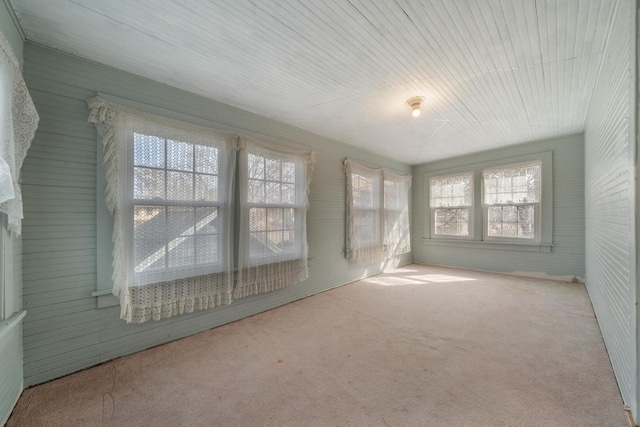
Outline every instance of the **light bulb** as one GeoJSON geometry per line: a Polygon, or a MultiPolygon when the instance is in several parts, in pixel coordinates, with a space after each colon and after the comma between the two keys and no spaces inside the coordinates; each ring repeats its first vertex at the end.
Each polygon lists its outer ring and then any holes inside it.
{"type": "Polygon", "coordinates": [[[412,112],[413,117],[418,117],[420,114],[420,109],[418,108],[414,108],[412,112]]]}

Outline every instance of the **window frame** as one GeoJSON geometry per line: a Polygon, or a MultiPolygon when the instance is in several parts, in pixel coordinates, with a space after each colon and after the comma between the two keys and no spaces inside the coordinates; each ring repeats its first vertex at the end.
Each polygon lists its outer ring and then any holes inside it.
{"type": "MultiPolygon", "coordinates": [[[[378,181],[377,189],[373,182],[372,185],[371,183],[372,189],[373,202],[371,207],[367,207],[357,206],[354,202],[350,209],[355,212],[370,212],[373,218],[377,218],[378,231],[376,240],[371,240],[370,243],[369,248],[379,246],[386,247],[385,219],[384,214],[385,209],[384,204],[384,177],[381,171],[378,181]]],[[[367,177],[353,172],[351,178],[353,181],[353,176],[357,175],[367,179],[367,177]]],[[[355,223],[352,227],[356,227],[355,223]]],[[[375,228],[375,224],[371,226],[375,228]]]]}
{"type": "MultiPolygon", "coordinates": [[[[193,147],[194,164],[192,172],[168,167],[168,138],[155,135],[148,131],[136,130],[134,126],[128,125],[126,131],[126,139],[128,146],[127,173],[128,179],[126,184],[130,195],[131,202],[126,205],[126,213],[131,236],[131,248],[130,267],[133,272],[135,285],[143,285],[158,282],[157,277],[161,276],[165,280],[175,280],[202,274],[209,274],[220,273],[225,269],[222,260],[222,243],[225,239],[227,234],[232,234],[234,230],[220,230],[216,233],[217,239],[217,259],[213,262],[196,264],[197,254],[197,235],[195,231],[192,236],[194,240],[194,264],[172,267],[167,264],[170,260],[165,251],[165,267],[147,272],[136,272],[135,263],[135,210],[136,206],[161,207],[165,208],[165,221],[168,221],[169,208],[191,207],[189,208],[217,208],[218,224],[225,224],[227,212],[233,195],[223,195],[221,189],[225,187],[221,182],[221,178],[227,176],[227,171],[222,170],[224,163],[219,159],[220,151],[216,146],[218,153],[217,188],[218,196],[216,201],[197,201],[195,197],[196,187],[195,183],[196,175],[202,175],[215,176],[212,174],[196,172],[196,151],[195,147],[200,144],[186,142],[193,147]],[[134,171],[136,167],[164,171],[164,198],[142,199],[134,198],[135,176],[134,171]],[[135,164],[135,134],[150,136],[164,140],[164,167],[143,166],[135,164]],[[173,200],[168,198],[168,172],[190,173],[193,178],[193,200],[173,200]],[[202,270],[195,273],[195,269],[202,270]],[[190,274],[185,274],[188,270],[190,274]]],[[[165,249],[175,239],[169,240],[169,236],[165,235],[165,249]]],[[[194,221],[194,227],[198,223],[194,221]]]]}
{"type": "Polygon", "coordinates": [[[553,152],[548,150],[543,152],[531,152],[520,155],[473,163],[454,160],[448,163],[454,166],[444,169],[424,172],[423,204],[424,208],[423,224],[424,224],[422,240],[424,245],[431,246],[448,246],[452,247],[539,252],[551,252],[553,247],[553,152]],[[539,218],[539,238],[535,241],[527,239],[485,239],[483,222],[487,215],[483,208],[482,170],[521,163],[528,163],[534,161],[541,161],[541,182],[539,218]],[[432,231],[432,218],[430,206],[430,194],[429,181],[430,177],[452,175],[465,172],[470,170],[474,172],[474,204],[473,237],[469,239],[459,239],[446,237],[442,238],[435,237],[432,231]]]}
{"type": "Polygon", "coordinates": [[[428,192],[428,198],[427,203],[430,213],[430,222],[431,226],[430,233],[431,238],[449,240],[473,240],[475,228],[474,226],[475,216],[475,184],[476,180],[474,171],[469,170],[459,172],[440,175],[431,175],[426,181],[428,192]],[[440,207],[431,207],[431,180],[437,178],[446,178],[466,174],[470,174],[471,178],[471,206],[440,207]],[[438,209],[467,209],[469,213],[468,235],[460,235],[436,234],[435,230],[436,220],[435,214],[438,209]]]}
{"type": "Polygon", "coordinates": [[[530,161],[499,165],[488,168],[484,168],[480,171],[481,185],[482,211],[483,216],[482,229],[482,236],[484,241],[509,242],[527,243],[536,244],[540,243],[542,226],[541,210],[542,206],[543,177],[542,174],[542,160],[537,160],[532,162],[530,161]],[[489,169],[505,169],[514,167],[528,165],[526,164],[538,163],[540,170],[539,177],[540,181],[539,185],[540,189],[539,200],[536,202],[526,202],[498,203],[490,204],[485,202],[485,183],[484,172],[489,169]],[[531,238],[507,236],[490,236],[488,231],[489,225],[489,208],[494,207],[521,207],[524,206],[534,206],[534,236],[531,238]]]}
{"type": "MultiPolygon", "coordinates": [[[[268,253],[256,255],[251,254],[250,248],[246,248],[243,254],[245,261],[251,262],[254,265],[266,265],[271,263],[301,259],[304,258],[304,252],[306,241],[306,234],[302,227],[304,223],[303,218],[307,213],[307,206],[304,200],[298,200],[298,186],[303,185],[306,189],[306,172],[296,161],[292,161],[295,167],[294,196],[295,203],[291,204],[279,203],[260,202],[250,202],[249,199],[240,201],[240,210],[247,210],[246,214],[248,219],[247,224],[249,228],[246,232],[249,239],[251,235],[250,222],[250,215],[251,209],[294,209],[294,241],[296,250],[273,254],[268,253]]],[[[248,190],[248,181],[257,179],[249,177],[249,156],[252,155],[262,157],[265,162],[265,171],[268,154],[255,154],[249,152],[245,153],[239,152],[240,159],[238,171],[240,180],[246,180],[248,190]]],[[[259,181],[266,182],[277,182],[281,184],[288,182],[268,180],[265,173],[265,178],[259,181]]],[[[284,153],[278,153],[280,157],[293,157],[292,155],[284,153]]],[[[236,192],[235,197],[242,197],[241,192],[236,192]]],[[[268,233],[268,229],[260,232],[268,233]]],[[[247,199],[249,194],[247,190],[247,199]]],[[[282,162],[282,158],[278,159],[282,162]]]]}

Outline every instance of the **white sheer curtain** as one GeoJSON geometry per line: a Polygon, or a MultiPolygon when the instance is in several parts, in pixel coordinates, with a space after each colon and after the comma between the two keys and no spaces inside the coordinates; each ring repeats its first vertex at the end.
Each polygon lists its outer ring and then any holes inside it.
{"type": "Polygon", "coordinates": [[[309,205],[308,198],[314,163],[314,153],[310,151],[297,151],[279,148],[240,136],[238,140],[239,158],[239,173],[240,225],[238,275],[233,298],[240,298],[272,291],[293,285],[308,278],[307,256],[308,250],[306,234],[306,216],[309,205]]]}
{"type": "Polygon", "coordinates": [[[39,118],[19,68],[19,63],[6,38],[0,32],[0,211],[8,215],[8,230],[15,236],[19,236],[21,232],[21,221],[23,217],[22,197],[19,182],[20,170],[34,136],[38,124],[39,118]]]}
{"type": "Polygon", "coordinates": [[[129,323],[140,323],[232,303],[232,181],[235,165],[235,135],[142,112],[98,98],[93,98],[88,101],[90,112],[89,121],[95,124],[102,138],[107,185],[107,205],[114,219],[113,242],[114,271],[113,276],[114,285],[113,292],[120,299],[121,317],[129,323]]]}
{"type": "Polygon", "coordinates": [[[411,185],[411,175],[400,175],[385,170],[383,174],[384,178],[384,202],[385,224],[385,241],[388,257],[393,257],[407,253],[411,251],[410,229],[409,216],[409,193],[411,185]]]}
{"type": "Polygon", "coordinates": [[[344,162],[347,186],[347,257],[361,265],[367,265],[383,261],[385,257],[384,236],[384,225],[383,216],[384,212],[383,179],[383,170],[368,168],[346,158],[344,162]]]}

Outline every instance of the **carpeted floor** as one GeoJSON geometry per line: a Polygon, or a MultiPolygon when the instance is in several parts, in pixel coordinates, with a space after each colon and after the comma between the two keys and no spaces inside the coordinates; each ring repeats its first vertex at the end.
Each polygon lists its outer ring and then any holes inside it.
{"type": "Polygon", "coordinates": [[[583,285],[451,269],[412,265],[344,286],[229,325],[113,361],[24,391],[7,426],[396,426],[628,426],[622,402],[594,315],[583,285]]]}

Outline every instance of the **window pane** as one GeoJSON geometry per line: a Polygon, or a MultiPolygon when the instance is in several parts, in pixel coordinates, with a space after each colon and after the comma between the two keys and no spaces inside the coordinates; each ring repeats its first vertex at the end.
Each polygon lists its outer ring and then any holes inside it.
{"type": "Polygon", "coordinates": [[[473,202],[473,172],[464,172],[466,173],[446,176],[431,177],[429,181],[430,183],[430,207],[465,207],[472,206],[473,202]]]}
{"type": "Polygon", "coordinates": [[[360,243],[366,246],[369,245],[380,242],[380,226],[378,220],[378,211],[363,211],[354,212],[354,227],[360,243]]]}
{"type": "Polygon", "coordinates": [[[281,252],[281,245],[283,238],[282,231],[271,231],[267,233],[269,244],[267,248],[269,252],[276,253],[281,252]]]}
{"type": "Polygon", "coordinates": [[[195,231],[195,209],[192,207],[172,206],[167,208],[167,225],[168,241],[179,236],[184,236],[193,235],[195,231]]]}
{"type": "Polygon", "coordinates": [[[292,162],[283,162],[282,165],[282,180],[283,182],[294,183],[295,181],[295,164],[292,162]]]}
{"type": "Polygon", "coordinates": [[[464,236],[469,236],[469,229],[470,209],[466,208],[437,208],[434,213],[434,233],[437,235],[464,236]]]}
{"type": "Polygon", "coordinates": [[[264,158],[262,157],[250,154],[248,156],[248,174],[250,179],[258,179],[262,180],[265,178],[264,173],[264,158]]]}
{"type": "Polygon", "coordinates": [[[134,240],[134,273],[140,273],[164,269],[166,267],[165,263],[166,259],[166,241],[163,234],[162,237],[153,238],[137,239],[134,240]]]}
{"type": "Polygon", "coordinates": [[[191,173],[169,171],[167,174],[167,199],[172,200],[193,200],[193,174],[191,173]]]}
{"type": "Polygon", "coordinates": [[[175,169],[187,171],[193,171],[194,153],[194,148],[193,144],[177,141],[167,140],[167,169],[175,169]]]}
{"type": "Polygon", "coordinates": [[[199,173],[218,174],[218,150],[217,148],[199,145],[195,145],[195,159],[196,163],[195,167],[195,171],[199,173]]]}
{"type": "Polygon", "coordinates": [[[398,192],[398,187],[393,181],[385,180],[384,183],[384,199],[385,199],[384,203],[385,209],[400,209],[400,202],[398,192]]]}
{"type": "Polygon", "coordinates": [[[533,205],[519,206],[493,206],[488,208],[488,218],[487,235],[493,237],[506,237],[531,239],[535,238],[535,215],[536,207],[533,205]]]}
{"type": "Polygon", "coordinates": [[[484,199],[484,204],[504,204],[527,203],[535,203],[540,201],[541,171],[541,162],[537,161],[533,162],[511,165],[498,168],[494,168],[483,171],[484,199]]]}
{"type": "Polygon", "coordinates": [[[179,237],[171,241],[168,246],[168,263],[169,267],[177,267],[193,265],[195,262],[195,241],[194,237],[179,237]]]}
{"type": "Polygon", "coordinates": [[[217,207],[199,207],[195,209],[195,215],[196,223],[195,230],[196,234],[216,234],[220,232],[219,228],[218,209],[217,207]]]}
{"type": "Polygon", "coordinates": [[[139,166],[144,166],[161,168],[165,168],[165,139],[159,137],[134,133],[134,165],[139,166]]]}
{"type": "Polygon", "coordinates": [[[267,158],[266,161],[266,179],[273,181],[281,181],[281,171],[282,165],[281,161],[267,158]]]}
{"type": "Polygon", "coordinates": [[[281,203],[280,183],[266,182],[266,203],[281,203]]]}
{"type": "Polygon", "coordinates": [[[278,230],[283,230],[283,209],[279,208],[271,208],[267,210],[267,228],[269,231],[278,230]]]}
{"type": "Polygon", "coordinates": [[[207,236],[196,236],[196,262],[199,264],[215,263],[218,259],[218,235],[209,235],[207,236]]]}
{"type": "Polygon", "coordinates": [[[352,174],[352,189],[354,205],[356,207],[372,207],[377,206],[377,196],[376,192],[379,191],[379,179],[377,178],[366,177],[362,175],[352,174]]]}
{"type": "Polygon", "coordinates": [[[266,254],[267,242],[267,232],[250,232],[250,256],[258,256],[266,254]]]}
{"type": "Polygon", "coordinates": [[[165,199],[165,172],[162,170],[152,169],[141,167],[134,167],[134,199],[152,199],[156,198],[165,199]]]}
{"type": "Polygon", "coordinates": [[[248,203],[264,203],[266,199],[265,198],[265,182],[257,180],[249,179],[248,182],[248,203]]]}
{"type": "Polygon", "coordinates": [[[283,184],[281,185],[282,193],[282,203],[291,204],[295,204],[295,184],[283,184]]]}
{"type": "Polygon", "coordinates": [[[196,200],[205,201],[214,201],[218,200],[218,185],[217,187],[218,180],[218,176],[195,174],[196,188],[196,194],[195,196],[196,200]]]}
{"type": "Polygon", "coordinates": [[[164,236],[166,226],[165,207],[143,206],[134,206],[134,239],[144,239],[155,238],[164,236]]]}
{"type": "Polygon", "coordinates": [[[295,210],[293,209],[283,209],[283,225],[285,230],[290,230],[294,229],[295,223],[295,210]]]}
{"type": "Polygon", "coordinates": [[[267,227],[267,208],[251,208],[249,211],[249,226],[251,231],[266,231],[267,227]]]}

